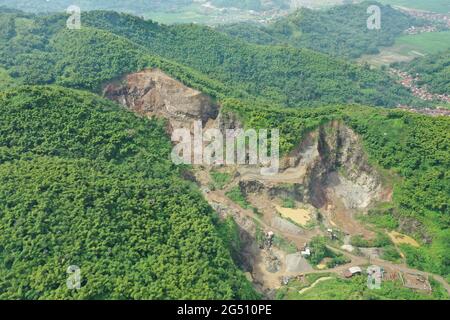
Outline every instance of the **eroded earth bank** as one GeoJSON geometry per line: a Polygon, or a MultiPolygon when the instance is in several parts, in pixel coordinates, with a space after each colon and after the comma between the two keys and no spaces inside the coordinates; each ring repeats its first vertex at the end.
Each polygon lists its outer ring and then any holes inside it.
{"type": "MultiPolygon", "coordinates": [[[[374,166],[370,164],[360,139],[353,130],[340,121],[331,121],[300,137],[298,146],[290,153],[281,159],[281,168],[277,175],[265,176],[260,174],[260,168],[255,166],[193,166],[193,177],[208,201],[222,219],[233,218],[239,230],[239,243],[234,253],[235,259],[254,286],[268,298],[274,298],[277,289],[293,280],[300,281],[306,274],[331,272],[341,278],[350,267],[376,264],[384,268],[386,274],[396,275],[400,272],[426,276],[423,272],[407,268],[403,260],[395,263],[383,260],[383,248],[368,245],[357,247],[354,238],[364,243],[375,243],[380,236],[360,219],[373,207],[391,201],[392,188],[374,166]],[[325,248],[333,253],[319,261],[314,261],[311,242],[322,238],[327,240],[325,248]]],[[[221,114],[220,107],[214,100],[198,91],[187,87],[155,68],[129,75],[104,87],[104,96],[117,102],[139,115],[163,117],[168,120],[167,130],[169,134],[176,128],[193,128],[193,123],[200,120],[204,128],[233,129],[242,127],[240,121],[231,114],[221,114]]],[[[401,234],[385,235],[395,243],[396,237],[405,242],[409,238],[401,234]]]]}

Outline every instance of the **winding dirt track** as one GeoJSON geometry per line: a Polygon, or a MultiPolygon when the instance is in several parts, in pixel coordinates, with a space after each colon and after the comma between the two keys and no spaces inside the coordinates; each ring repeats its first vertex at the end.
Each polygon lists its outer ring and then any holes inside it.
{"type": "Polygon", "coordinates": [[[339,266],[335,268],[331,269],[316,270],[309,272],[302,273],[304,274],[330,272],[334,273],[341,274],[351,266],[369,264],[391,269],[402,272],[407,273],[419,274],[425,277],[432,277],[443,285],[446,290],[450,295],[450,286],[447,282],[442,276],[434,274],[427,272],[417,270],[409,267],[404,264],[395,264],[384,260],[378,259],[371,259],[354,255],[342,250],[330,246],[326,246],[331,250],[339,252],[345,255],[353,261],[348,264],[339,266]]]}
{"type": "Polygon", "coordinates": [[[301,294],[313,288],[321,282],[328,280],[335,279],[332,277],[323,277],[316,280],[316,281],[309,286],[300,290],[299,293],[300,294],[301,294]]]}
{"type": "MultiPolygon", "coordinates": [[[[417,274],[427,277],[432,277],[442,284],[450,295],[450,286],[442,276],[426,272],[411,268],[403,264],[396,264],[383,260],[364,257],[354,255],[346,251],[329,246],[326,246],[331,250],[341,253],[351,259],[351,263],[343,265],[330,269],[326,269],[303,272],[301,274],[328,273],[334,273],[340,275],[350,267],[357,265],[365,265],[370,264],[403,272],[417,274]]],[[[228,207],[241,213],[248,218],[252,219],[258,223],[265,231],[274,231],[275,233],[282,234],[286,238],[294,243],[300,248],[311,239],[307,236],[290,234],[275,227],[269,225],[251,210],[244,209],[232,201],[226,196],[224,191],[214,191],[204,196],[211,202],[222,203],[228,207]]],[[[290,273],[291,276],[295,274],[290,273]]]]}

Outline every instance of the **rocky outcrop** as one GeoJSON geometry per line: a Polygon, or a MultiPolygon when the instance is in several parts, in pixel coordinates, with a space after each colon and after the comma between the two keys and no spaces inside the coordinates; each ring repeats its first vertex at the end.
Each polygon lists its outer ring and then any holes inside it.
{"type": "Polygon", "coordinates": [[[128,108],[132,111],[145,116],[153,116],[162,117],[168,119],[172,129],[182,127],[191,127],[193,122],[201,120],[204,126],[211,119],[217,119],[219,109],[217,104],[215,104],[211,98],[201,92],[185,86],[180,82],[170,77],[158,69],[152,69],[130,74],[119,81],[106,85],[103,92],[104,96],[121,104],[128,108]]]}
{"type": "Polygon", "coordinates": [[[381,179],[377,171],[369,164],[359,137],[349,128],[339,121],[335,121],[319,127],[316,141],[317,151],[317,155],[309,159],[308,158],[305,179],[305,187],[307,191],[307,196],[310,203],[317,207],[323,207],[330,198],[329,193],[331,192],[343,202],[346,208],[351,209],[364,209],[368,207],[373,200],[380,200],[382,193],[382,186],[381,179]]]}
{"type": "Polygon", "coordinates": [[[297,200],[295,201],[303,202],[304,200],[304,195],[305,191],[303,185],[299,183],[296,183],[292,184],[277,184],[273,186],[269,187],[268,194],[270,198],[279,198],[283,199],[287,198],[297,200]]]}
{"type": "Polygon", "coordinates": [[[270,199],[287,199],[285,198],[294,199],[295,201],[304,202],[304,187],[301,183],[288,184],[284,183],[280,184],[276,183],[264,183],[257,180],[240,180],[239,183],[239,187],[242,193],[246,196],[253,194],[266,195],[270,199]]]}
{"type": "Polygon", "coordinates": [[[267,177],[260,175],[256,167],[242,166],[236,169],[240,174],[240,186],[244,194],[251,193],[265,193],[271,198],[290,198],[300,202],[312,204],[316,208],[336,207],[340,202],[347,209],[365,210],[374,202],[392,200],[387,198],[391,193],[383,189],[381,178],[379,174],[369,163],[359,136],[341,121],[332,121],[308,133],[299,146],[280,162],[285,164],[277,175],[267,177]]]}
{"type": "Polygon", "coordinates": [[[239,187],[242,193],[246,196],[253,193],[259,193],[263,192],[265,188],[264,184],[258,181],[252,180],[245,180],[239,182],[239,187]]]}
{"type": "MultiPolygon", "coordinates": [[[[382,188],[380,176],[369,164],[358,136],[340,121],[332,121],[307,134],[300,145],[281,161],[281,173],[275,176],[261,177],[258,167],[242,166],[236,170],[242,176],[240,186],[244,194],[251,193],[265,192],[271,197],[289,197],[301,202],[310,203],[317,208],[323,208],[334,197],[340,198],[347,209],[366,209],[372,201],[380,200],[382,188]],[[288,184],[292,188],[285,188],[288,184]]],[[[164,117],[170,123],[169,132],[176,128],[192,128],[194,121],[201,121],[204,128],[215,127],[224,132],[228,129],[237,129],[243,127],[238,117],[232,113],[223,112],[219,113],[219,108],[210,97],[186,86],[157,69],[152,69],[130,74],[119,81],[108,84],[104,89],[104,96],[118,102],[134,112],[146,116],[164,117]]]]}

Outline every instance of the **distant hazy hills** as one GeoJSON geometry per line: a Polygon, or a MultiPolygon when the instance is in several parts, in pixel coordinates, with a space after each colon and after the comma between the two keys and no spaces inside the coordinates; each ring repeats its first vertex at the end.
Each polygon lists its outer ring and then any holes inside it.
{"type": "Polygon", "coordinates": [[[68,8],[69,6],[74,5],[80,6],[84,10],[96,10],[103,9],[116,10],[128,12],[133,12],[137,14],[143,10],[147,11],[152,10],[163,10],[175,6],[184,6],[192,3],[192,0],[136,0],[134,1],[122,0],[50,0],[0,0],[0,6],[5,6],[22,10],[28,12],[61,12],[68,8]]]}
{"type": "Polygon", "coordinates": [[[392,46],[396,37],[409,27],[422,25],[424,22],[375,1],[370,1],[359,4],[337,6],[326,10],[301,9],[284,18],[281,18],[268,26],[250,23],[245,23],[226,25],[217,28],[228,34],[250,42],[261,44],[278,44],[311,49],[333,55],[354,58],[358,57],[364,54],[373,54],[379,52],[378,48],[382,46],[392,46]],[[381,8],[381,30],[370,30],[366,27],[369,16],[367,12],[368,6],[375,4],[381,8]]]}
{"type": "Polygon", "coordinates": [[[11,7],[30,12],[62,11],[71,5],[77,5],[81,7],[85,10],[114,10],[128,12],[138,14],[154,10],[162,11],[172,9],[181,11],[194,3],[208,3],[213,6],[221,8],[227,8],[231,7],[248,10],[253,10],[257,11],[273,9],[289,9],[291,4],[291,0],[271,0],[267,1],[263,0],[213,0],[209,1],[203,0],[136,0],[132,1],[126,0],[53,0],[0,0],[0,5],[11,7]]]}

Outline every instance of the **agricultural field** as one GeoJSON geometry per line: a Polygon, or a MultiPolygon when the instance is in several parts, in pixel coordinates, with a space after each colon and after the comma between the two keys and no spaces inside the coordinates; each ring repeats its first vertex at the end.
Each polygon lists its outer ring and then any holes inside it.
{"type": "Polygon", "coordinates": [[[386,4],[395,5],[427,11],[431,11],[439,13],[446,13],[450,12],[450,2],[447,0],[380,0],[381,3],[386,4]]]}
{"type": "Polygon", "coordinates": [[[388,65],[395,62],[405,62],[413,60],[415,58],[422,57],[430,54],[434,54],[445,50],[450,49],[450,31],[441,32],[425,33],[414,35],[403,35],[397,39],[394,46],[381,49],[379,54],[373,55],[365,55],[358,59],[359,62],[367,62],[372,65],[379,67],[383,65],[388,65]]]}
{"type": "Polygon", "coordinates": [[[450,48],[450,30],[445,32],[424,33],[416,35],[405,35],[398,38],[396,42],[396,46],[405,46],[415,50],[423,54],[434,54],[445,50],[450,48]]]}

